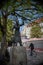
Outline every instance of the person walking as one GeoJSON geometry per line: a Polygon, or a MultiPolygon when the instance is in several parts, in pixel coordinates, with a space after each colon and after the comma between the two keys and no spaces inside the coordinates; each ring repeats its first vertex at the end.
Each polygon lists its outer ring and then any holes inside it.
{"type": "Polygon", "coordinates": [[[31,51],[30,53],[31,57],[33,55],[34,45],[33,43],[30,43],[29,47],[31,51]]]}

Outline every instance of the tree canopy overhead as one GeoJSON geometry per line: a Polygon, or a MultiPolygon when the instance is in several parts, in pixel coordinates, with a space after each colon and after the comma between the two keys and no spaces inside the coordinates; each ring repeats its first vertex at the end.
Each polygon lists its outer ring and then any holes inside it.
{"type": "Polygon", "coordinates": [[[3,10],[4,14],[6,10],[7,11],[7,15],[13,15],[18,14],[16,15],[22,18],[22,19],[32,21],[38,18],[43,17],[43,13],[42,15],[43,11],[42,7],[43,7],[43,6],[39,5],[38,3],[37,5],[38,1],[34,2],[36,1],[30,0],[25,1],[27,0],[23,1],[25,0],[0,0],[2,4],[0,4],[1,10],[3,10]],[[41,11],[41,15],[40,13],[41,11]],[[33,17],[33,15],[34,15],[34,16],[33,17]]]}

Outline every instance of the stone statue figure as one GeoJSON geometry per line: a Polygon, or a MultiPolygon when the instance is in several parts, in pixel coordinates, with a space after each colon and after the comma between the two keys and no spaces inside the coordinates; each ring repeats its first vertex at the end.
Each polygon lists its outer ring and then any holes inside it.
{"type": "Polygon", "coordinates": [[[13,37],[13,40],[12,40],[15,46],[16,45],[17,47],[17,43],[19,43],[21,47],[22,45],[22,43],[20,34],[20,30],[19,30],[22,25],[24,25],[24,22],[21,23],[23,24],[19,24],[19,22],[17,16],[16,17],[16,23],[14,25],[13,29],[15,29],[15,33],[13,37]]]}

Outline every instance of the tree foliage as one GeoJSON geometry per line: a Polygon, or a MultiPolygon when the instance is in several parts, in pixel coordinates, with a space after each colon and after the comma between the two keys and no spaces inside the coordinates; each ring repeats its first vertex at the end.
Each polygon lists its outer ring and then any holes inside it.
{"type": "Polygon", "coordinates": [[[7,39],[7,42],[10,41],[13,33],[12,29],[13,25],[12,27],[13,24],[11,19],[10,21],[8,18],[7,23],[7,37],[6,35],[7,39]]]}
{"type": "Polygon", "coordinates": [[[39,25],[37,24],[33,26],[32,25],[31,33],[31,37],[34,38],[40,38],[41,36],[41,29],[39,25]]]}
{"type": "MultiPolygon", "coordinates": [[[[6,34],[7,43],[10,39],[11,41],[11,37],[13,33],[12,29],[13,25],[12,27],[13,23],[12,20],[8,19],[7,22],[7,32],[6,30],[7,36],[6,34]]],[[[2,33],[0,29],[0,42],[2,38],[2,33]]]]}

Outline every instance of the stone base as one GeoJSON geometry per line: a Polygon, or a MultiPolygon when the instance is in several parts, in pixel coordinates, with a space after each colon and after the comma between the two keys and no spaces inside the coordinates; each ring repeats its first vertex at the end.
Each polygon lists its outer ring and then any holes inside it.
{"type": "Polygon", "coordinates": [[[10,64],[13,65],[27,65],[27,60],[26,49],[22,46],[15,46],[15,48],[14,46],[10,52],[12,53],[10,54],[11,56],[10,64]]]}

